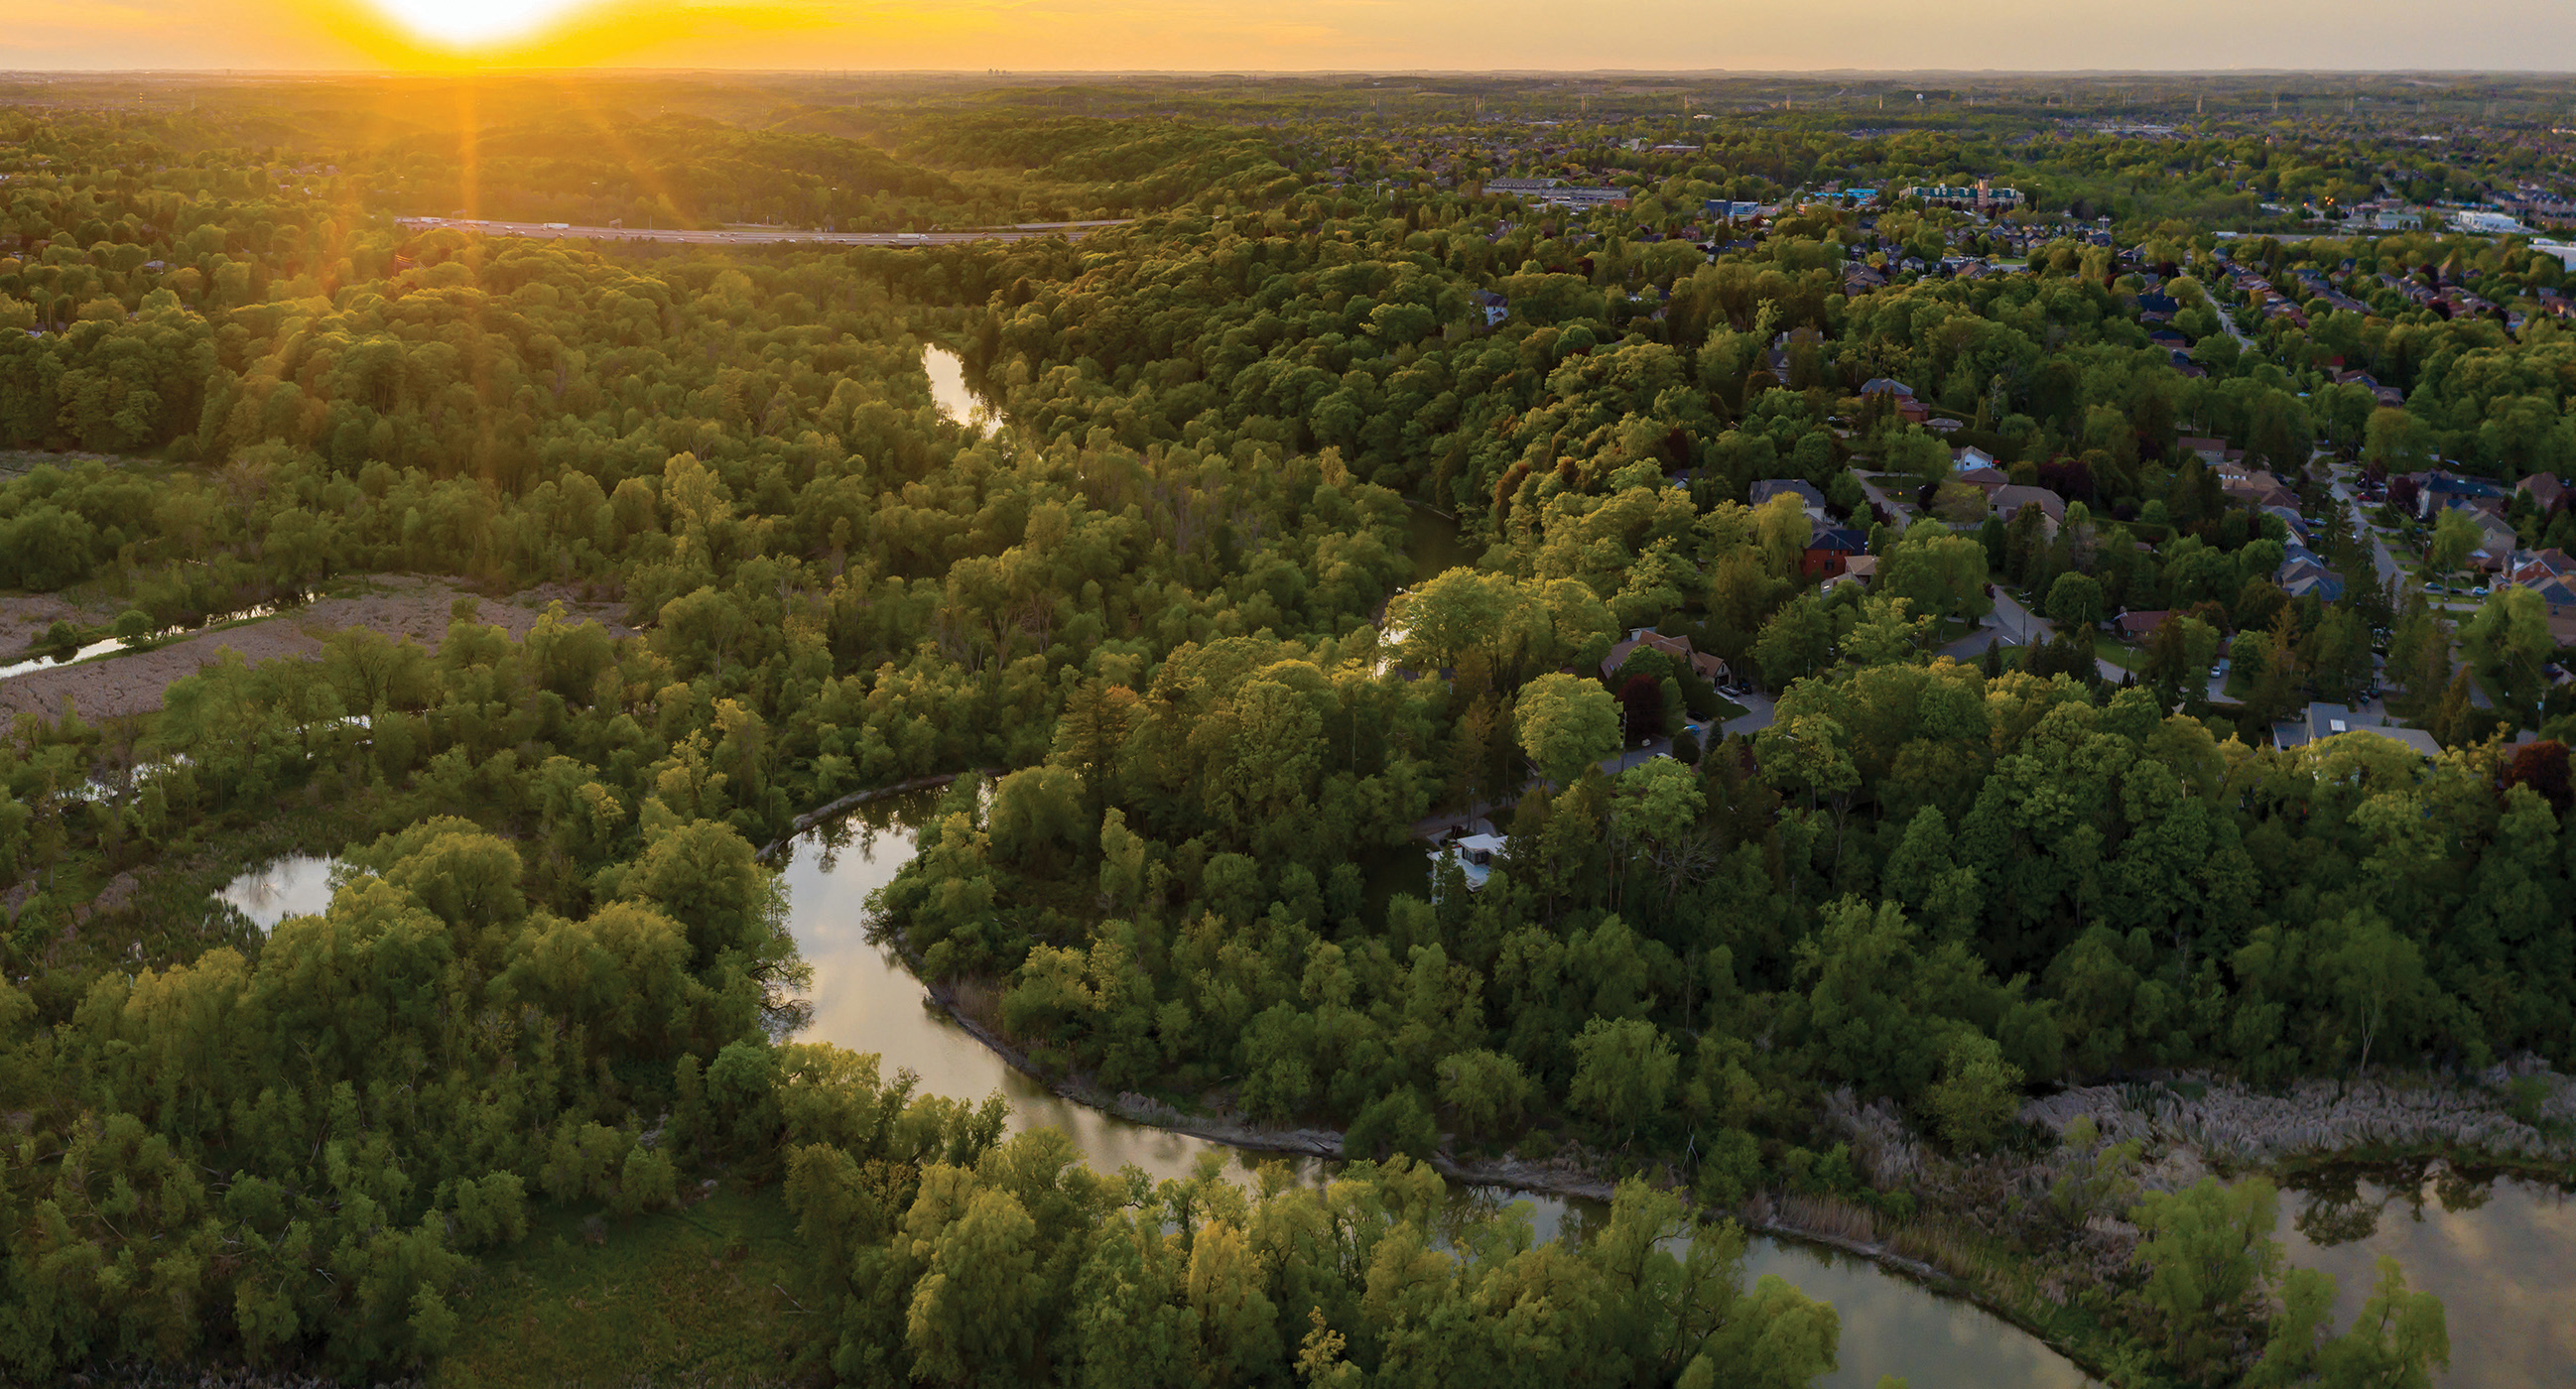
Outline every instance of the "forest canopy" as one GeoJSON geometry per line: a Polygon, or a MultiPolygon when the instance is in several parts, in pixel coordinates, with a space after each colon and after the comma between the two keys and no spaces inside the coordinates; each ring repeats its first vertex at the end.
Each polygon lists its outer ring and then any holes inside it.
{"type": "Polygon", "coordinates": [[[0,1225],[8,1229],[0,1366],[32,1381],[135,1358],[395,1376],[438,1366],[489,1268],[553,1210],[648,1220],[738,1183],[793,1215],[798,1375],[860,1383],[1809,1383],[1836,1364],[1834,1311],[1743,1269],[1746,1211],[1822,1210],[1920,1232],[1943,1278],[2016,1267],[2064,1294],[2026,1319],[2124,1383],[2328,1383],[2363,1360],[2418,1375],[2447,1358],[2439,1305],[2391,1275],[2361,1327],[2336,1335],[2330,1285],[2280,1265],[2271,1188],[2142,1177],[2136,1148],[2024,1118],[2031,1097],[2154,1074],[2251,1084],[2576,1065],[2564,575],[2576,379],[2557,262],[2521,241],[2361,225],[2350,203],[2482,192],[2557,166],[2501,141],[2458,142],[2438,169],[2355,126],[2275,142],[2236,116],[2163,141],[2066,130],[2015,140],[1964,114],[1851,133],[1766,114],[1389,119],[1333,90],[761,100],[712,79],[650,109],[604,78],[593,107],[497,96],[469,170],[443,116],[364,140],[337,134],[324,98],[214,89],[205,109],[15,110],[0,118],[0,600],[48,614],[28,658],[174,634],[408,574],[547,608],[513,629],[462,596],[432,642],[348,626],[294,658],[212,660],[135,709],[21,712],[0,749],[0,1225]],[[855,792],[948,781],[872,914],[923,979],[1047,1079],[1237,1122],[1331,1133],[1349,1163],[1323,1182],[1095,1173],[1067,1138],[795,1033],[805,979],[765,847],[855,792]],[[1537,1242],[1521,1214],[1453,1216],[1439,1171],[1559,1160],[1617,1195],[1586,1238],[1537,1242]],[[281,818],[341,862],[329,909],[257,933],[205,894],[281,818]],[[677,226],[897,232],[1081,221],[1106,225],[937,246],[694,245],[649,238],[677,226]],[[462,213],[649,234],[525,239],[402,220],[462,213]],[[924,353],[951,353],[997,425],[942,409],[924,353]],[[2303,195],[2334,203],[2305,233],[2219,237],[2303,195]],[[1474,868],[1421,842],[1480,821],[1503,843],[1474,868]],[[2013,206],[1919,195],[2018,178],[2013,206]],[[1616,195],[1551,206],[1548,178],[1616,195]]]}

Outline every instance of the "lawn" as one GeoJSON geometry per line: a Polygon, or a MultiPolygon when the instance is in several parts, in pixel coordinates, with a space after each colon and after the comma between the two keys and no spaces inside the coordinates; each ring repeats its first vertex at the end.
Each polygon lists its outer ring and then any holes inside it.
{"type": "Polygon", "coordinates": [[[2123,670],[2136,673],[2143,665],[2143,653],[2139,648],[2116,642],[2103,642],[2097,637],[2095,644],[2095,654],[2098,659],[2107,661],[2123,670]]]}
{"type": "Polygon", "coordinates": [[[538,1207],[522,1245],[485,1256],[482,1275],[450,1301],[463,1322],[456,1344],[438,1367],[433,1383],[441,1388],[667,1384],[734,1386],[786,1385],[795,1348],[822,1329],[784,1290],[795,1287],[794,1221],[775,1187],[746,1192],[726,1187],[690,1208],[619,1221],[590,1204],[538,1207]],[[596,1214],[598,1245],[589,1245],[584,1223],[596,1214]]]}

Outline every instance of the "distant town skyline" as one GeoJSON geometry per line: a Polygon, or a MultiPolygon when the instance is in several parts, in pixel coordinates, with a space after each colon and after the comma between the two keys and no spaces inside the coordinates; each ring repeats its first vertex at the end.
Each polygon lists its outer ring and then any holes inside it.
{"type": "Polygon", "coordinates": [[[2576,32],[2553,0],[2471,0],[2430,11],[2407,0],[2155,0],[2121,10],[2115,27],[2096,8],[2053,0],[1953,0],[1853,24],[1828,12],[1755,0],[1641,0],[1605,7],[1518,0],[1288,0],[1255,8],[1198,0],[902,0],[866,6],[838,0],[371,0],[89,0],[17,15],[0,41],[0,68],[20,70],[219,69],[327,70],[600,65],[784,70],[1271,71],[2154,71],[2558,72],[2576,70],[2576,32]]]}

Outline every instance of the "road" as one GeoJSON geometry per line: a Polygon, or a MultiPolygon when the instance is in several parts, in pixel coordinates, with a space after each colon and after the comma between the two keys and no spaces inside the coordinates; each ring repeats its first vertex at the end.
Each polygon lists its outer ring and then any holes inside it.
{"type": "Polygon", "coordinates": [[[2369,524],[2361,503],[2348,488],[2344,468],[2330,465],[2333,478],[2330,488],[2331,494],[2348,508],[2353,523],[2370,538],[2376,570],[2383,586],[2403,574],[2376,528],[2369,524]]]}
{"type": "Polygon", "coordinates": [[[1125,225],[1128,219],[1080,222],[1023,224],[1006,228],[921,233],[899,232],[833,232],[796,228],[734,227],[712,230],[680,229],[644,229],[468,219],[414,217],[397,219],[398,224],[414,232],[450,228],[486,235],[551,240],[571,239],[715,246],[794,244],[891,247],[948,245],[982,241],[1012,241],[1060,235],[1072,240],[1102,228],[1125,225]]]}
{"type": "MultiPolygon", "coordinates": [[[[1938,649],[1934,654],[1965,663],[1981,662],[1989,643],[1998,643],[2006,649],[2038,645],[2052,639],[2057,633],[2051,621],[2027,609],[2012,594],[1997,587],[1994,596],[1994,608],[1976,630],[1938,649]]],[[[2116,686],[2129,675],[2126,669],[2096,655],[2096,669],[2105,681],[2116,686]]]]}
{"type": "MultiPolygon", "coordinates": [[[[1871,476],[1856,472],[1852,475],[1860,484],[1866,500],[1874,506],[1888,513],[1896,527],[1902,529],[1917,517],[1911,505],[1877,485],[1871,476]]],[[[1894,475],[1880,474],[1882,478],[1894,475]]]]}

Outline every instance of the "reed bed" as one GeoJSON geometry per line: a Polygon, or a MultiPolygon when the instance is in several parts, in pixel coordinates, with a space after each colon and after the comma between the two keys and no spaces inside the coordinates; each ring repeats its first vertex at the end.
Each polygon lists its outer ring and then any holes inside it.
{"type": "Polygon", "coordinates": [[[2427,1077],[2301,1080],[2276,1093],[2255,1090],[2229,1080],[2202,1077],[2144,1086],[2098,1085],[2071,1089],[2025,1104],[2020,1117],[2061,1133],[2078,1116],[2088,1116],[2108,1141],[2139,1141],[2152,1151],[2186,1148],[2208,1162],[2256,1167],[2287,1159],[2383,1149],[2449,1148],[2538,1163],[2576,1161],[2576,1143],[2567,1136],[2567,1121],[2576,1118],[2576,1091],[2567,1078],[2529,1064],[2494,1068],[2476,1084],[2427,1077]],[[2538,1077],[2542,1094],[2533,1111],[2537,1126],[2508,1112],[2504,1085],[2522,1077],[2538,1077]]]}

